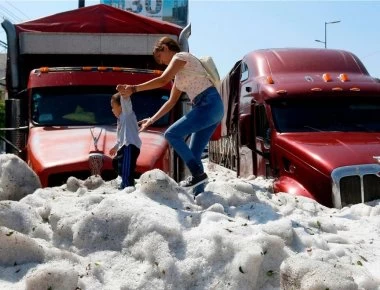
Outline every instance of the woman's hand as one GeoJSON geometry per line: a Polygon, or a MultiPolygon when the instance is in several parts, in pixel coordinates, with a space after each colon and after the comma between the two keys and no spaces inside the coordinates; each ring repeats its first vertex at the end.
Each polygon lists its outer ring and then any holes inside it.
{"type": "Polygon", "coordinates": [[[112,156],[116,155],[117,151],[117,147],[112,147],[114,148],[111,148],[109,152],[110,156],[112,156]]]}
{"type": "Polygon", "coordinates": [[[151,125],[154,123],[152,122],[151,118],[147,118],[145,119],[144,119],[138,122],[138,124],[140,127],[139,132],[141,132],[145,130],[151,125]]]}
{"type": "Polygon", "coordinates": [[[120,94],[123,97],[127,99],[128,98],[135,92],[134,86],[132,85],[130,85],[118,84],[116,88],[116,89],[120,94]]]}

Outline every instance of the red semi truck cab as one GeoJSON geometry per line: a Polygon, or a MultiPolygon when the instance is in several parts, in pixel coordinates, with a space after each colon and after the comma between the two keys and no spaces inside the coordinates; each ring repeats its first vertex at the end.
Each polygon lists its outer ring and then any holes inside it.
{"type": "Polygon", "coordinates": [[[221,92],[226,104],[225,134],[222,139],[210,143],[210,156],[211,160],[236,170],[239,176],[253,175],[274,178],[274,192],[286,192],[311,198],[326,206],[339,208],[347,205],[379,199],[380,193],[380,80],[370,76],[363,64],[354,54],[341,50],[319,49],[264,49],[248,53],[238,62],[222,82],[221,92]],[[230,146],[230,150],[221,148],[230,146]]]}
{"type": "MultiPolygon", "coordinates": [[[[116,177],[109,151],[116,143],[116,119],[111,110],[110,102],[112,94],[116,93],[116,84],[137,84],[157,77],[164,69],[155,63],[152,54],[153,45],[161,36],[169,36],[179,41],[183,50],[188,50],[187,38],[190,33],[188,27],[183,29],[177,25],[155,20],[105,5],[94,5],[15,25],[6,20],[2,24],[8,37],[7,88],[9,97],[6,109],[6,126],[15,129],[8,137],[7,152],[16,153],[23,157],[38,175],[43,186],[55,186],[65,183],[68,177],[73,176],[84,179],[94,174],[101,175],[104,180],[110,180],[116,177]]],[[[141,152],[137,162],[137,177],[142,173],[155,168],[161,169],[177,180],[183,178],[183,165],[163,136],[165,129],[184,113],[187,108],[187,99],[185,95],[175,108],[147,130],[139,134],[142,140],[141,152]]],[[[131,99],[138,120],[150,117],[169,99],[171,84],[162,88],[134,94],[131,99]]]]}
{"type": "MultiPolygon", "coordinates": [[[[30,94],[30,113],[29,134],[26,149],[29,164],[39,176],[43,186],[51,186],[64,183],[70,175],[84,179],[90,175],[100,175],[107,181],[116,177],[109,152],[116,142],[116,120],[111,111],[110,98],[118,83],[140,83],[148,80],[157,75],[158,71],[126,69],[112,67],[76,68],[44,68],[32,70],[29,78],[28,87],[30,94]]],[[[171,159],[169,147],[161,133],[172,123],[172,116],[169,114],[161,119],[147,131],[140,133],[142,141],[141,153],[137,162],[136,170],[139,174],[158,167],[169,174],[171,167],[171,159]]],[[[170,91],[170,85],[161,89],[137,93],[131,97],[134,110],[139,121],[154,114],[169,97],[170,91]]]]}

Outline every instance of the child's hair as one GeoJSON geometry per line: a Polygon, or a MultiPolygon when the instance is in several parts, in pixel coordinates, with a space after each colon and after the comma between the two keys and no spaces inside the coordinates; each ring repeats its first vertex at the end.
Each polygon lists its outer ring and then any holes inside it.
{"type": "Polygon", "coordinates": [[[120,100],[121,96],[119,92],[114,94],[113,94],[111,98],[112,102],[113,101],[120,106],[121,106],[121,98],[120,100]]]}

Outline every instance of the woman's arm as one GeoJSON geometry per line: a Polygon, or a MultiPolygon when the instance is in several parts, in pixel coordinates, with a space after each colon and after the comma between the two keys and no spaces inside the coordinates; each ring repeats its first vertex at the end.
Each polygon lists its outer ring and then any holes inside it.
{"type": "Polygon", "coordinates": [[[187,62],[173,57],[167,68],[165,70],[162,75],[153,79],[138,85],[133,85],[121,84],[117,85],[116,90],[119,91],[124,98],[129,98],[132,93],[159,88],[163,86],[172,81],[179,70],[183,68],[186,63],[187,62]]]}
{"type": "Polygon", "coordinates": [[[177,89],[175,85],[173,85],[169,99],[165,102],[157,112],[151,117],[140,121],[139,123],[141,126],[139,132],[143,131],[167,113],[174,107],[182,93],[181,91],[177,89]]]}

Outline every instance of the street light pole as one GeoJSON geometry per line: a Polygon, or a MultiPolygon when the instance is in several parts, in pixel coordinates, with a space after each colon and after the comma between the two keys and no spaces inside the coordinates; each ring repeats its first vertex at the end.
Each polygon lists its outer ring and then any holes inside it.
{"type": "Polygon", "coordinates": [[[339,19],[338,21],[324,22],[325,26],[324,39],[324,41],[318,40],[314,40],[317,42],[323,43],[325,48],[327,48],[327,25],[330,24],[334,24],[342,22],[339,19]]]}

